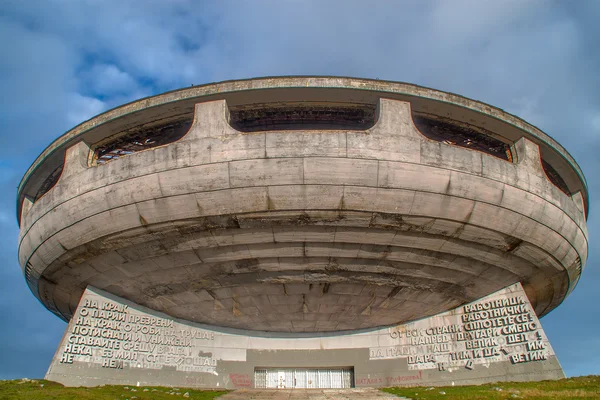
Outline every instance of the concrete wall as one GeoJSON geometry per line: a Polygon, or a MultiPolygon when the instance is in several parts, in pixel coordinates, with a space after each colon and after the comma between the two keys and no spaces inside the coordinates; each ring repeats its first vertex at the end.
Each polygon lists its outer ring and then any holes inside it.
{"type": "Polygon", "coordinates": [[[103,384],[158,385],[185,387],[235,388],[254,386],[254,368],[350,367],[354,369],[355,386],[455,385],[502,381],[521,381],[563,378],[564,374],[521,285],[516,284],[477,301],[426,319],[382,329],[332,333],[310,334],[263,333],[221,328],[174,319],[93,288],[87,289],[58,349],[45,378],[71,386],[91,386],[103,384]]]}
{"type": "Polygon", "coordinates": [[[583,174],[578,165],[563,147],[543,132],[519,118],[493,106],[452,94],[405,83],[342,77],[272,77],[223,82],[186,88],[139,100],[116,108],[84,122],[55,140],[36,160],[26,173],[19,187],[18,211],[21,207],[21,203],[26,196],[34,196],[38,188],[52,170],[61,164],[66,148],[80,140],[93,143],[140,125],[161,121],[166,121],[193,114],[194,104],[208,101],[225,100],[233,106],[261,103],[273,103],[307,101],[375,104],[381,97],[410,102],[414,112],[434,114],[473,126],[484,128],[511,142],[517,141],[520,137],[525,136],[541,146],[544,159],[552,165],[566,181],[571,194],[582,190],[587,204],[587,188],[583,174]]]}

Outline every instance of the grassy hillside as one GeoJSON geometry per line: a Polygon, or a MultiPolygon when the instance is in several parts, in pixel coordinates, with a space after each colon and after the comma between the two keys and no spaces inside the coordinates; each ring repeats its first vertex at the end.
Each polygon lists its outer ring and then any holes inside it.
{"type": "Polygon", "coordinates": [[[0,381],[0,400],[48,400],[52,399],[69,400],[85,400],[89,399],[100,400],[142,400],[183,399],[206,400],[213,399],[229,391],[198,390],[179,388],[154,387],[114,386],[106,386],[90,388],[69,388],[57,383],[44,380],[12,380],[10,381],[0,381]]]}
{"type": "MultiPolygon", "coordinates": [[[[392,388],[382,389],[383,391],[416,400],[430,400],[434,399],[455,400],[470,400],[555,399],[600,399],[600,376],[588,376],[554,381],[548,381],[524,383],[501,383],[475,386],[392,388]]],[[[0,381],[0,400],[49,400],[53,399],[68,400],[90,399],[107,400],[137,400],[188,399],[205,400],[217,398],[228,391],[197,390],[181,388],[118,386],[107,386],[91,388],[67,388],[57,383],[43,380],[25,380],[0,381]]]]}
{"type": "Polygon", "coordinates": [[[531,382],[523,383],[502,383],[474,386],[435,387],[391,388],[383,389],[383,391],[412,399],[425,400],[439,399],[450,400],[475,400],[536,399],[600,399],[600,376],[586,376],[552,381],[531,382]]]}

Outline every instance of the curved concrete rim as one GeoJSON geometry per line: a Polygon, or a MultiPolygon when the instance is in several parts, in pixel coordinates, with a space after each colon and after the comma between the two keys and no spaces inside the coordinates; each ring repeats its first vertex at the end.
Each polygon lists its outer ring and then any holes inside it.
{"type": "Polygon", "coordinates": [[[19,184],[17,194],[17,219],[18,219],[23,190],[32,174],[44,163],[45,159],[74,140],[98,126],[141,110],[160,106],[166,104],[221,93],[230,93],[264,89],[307,88],[363,90],[406,95],[447,103],[483,114],[511,125],[541,141],[561,156],[573,169],[581,181],[584,191],[585,212],[588,216],[589,198],[587,182],[581,168],[563,146],[540,129],[520,118],[492,105],[452,93],[413,84],[402,82],[362,78],[333,76],[312,76],[285,76],[263,77],[235,80],[229,80],[174,90],[130,102],[107,111],[79,124],[56,139],[40,154],[26,172],[19,184]]]}

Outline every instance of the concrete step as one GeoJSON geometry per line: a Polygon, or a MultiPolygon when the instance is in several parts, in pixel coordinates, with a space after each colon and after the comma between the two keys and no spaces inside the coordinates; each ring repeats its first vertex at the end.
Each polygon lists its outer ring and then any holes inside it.
{"type": "Polygon", "coordinates": [[[220,397],[219,400],[316,400],[347,400],[361,399],[365,400],[370,399],[406,399],[382,392],[373,388],[355,388],[351,389],[240,389],[220,397]]]}

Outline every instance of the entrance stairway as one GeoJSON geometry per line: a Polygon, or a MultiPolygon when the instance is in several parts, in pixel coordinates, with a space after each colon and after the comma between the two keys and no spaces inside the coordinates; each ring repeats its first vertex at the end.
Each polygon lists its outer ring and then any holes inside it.
{"type": "Polygon", "coordinates": [[[406,399],[382,392],[373,388],[354,388],[352,389],[240,389],[220,397],[219,400],[349,400],[360,399],[364,400],[379,399],[397,400],[402,399],[406,399]]]}

